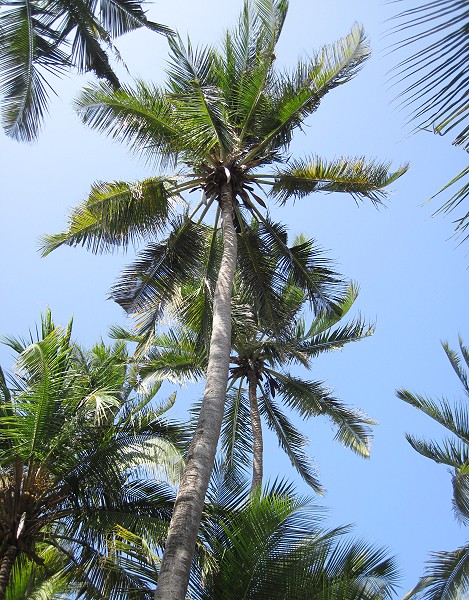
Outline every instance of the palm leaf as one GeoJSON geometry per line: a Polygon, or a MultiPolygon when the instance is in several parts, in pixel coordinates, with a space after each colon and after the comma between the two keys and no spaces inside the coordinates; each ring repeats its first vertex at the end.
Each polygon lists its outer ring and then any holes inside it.
{"type": "Polygon", "coordinates": [[[95,253],[108,251],[121,246],[125,248],[130,244],[134,244],[162,231],[171,215],[171,198],[177,194],[173,186],[174,181],[163,177],[154,177],[135,184],[123,182],[106,183],[100,182],[94,185],[87,200],[73,211],[69,219],[69,227],[64,233],[44,236],[42,242],[42,254],[46,255],[62,245],[76,246],[81,245],[95,253]]]}
{"type": "Polygon", "coordinates": [[[383,188],[395,181],[408,169],[406,164],[393,173],[389,173],[390,164],[369,162],[363,158],[337,159],[331,162],[327,162],[317,156],[307,161],[291,161],[288,168],[278,169],[271,193],[280,203],[285,204],[290,198],[297,199],[316,191],[331,192],[345,192],[351,194],[355,200],[369,199],[376,205],[381,203],[384,196],[383,188]]]}
{"type": "Polygon", "coordinates": [[[458,600],[465,597],[469,591],[469,572],[468,568],[469,560],[469,547],[465,546],[454,551],[433,553],[432,559],[428,561],[424,576],[420,580],[418,584],[404,597],[404,600],[409,600],[414,597],[421,598],[425,600],[458,600]]]}

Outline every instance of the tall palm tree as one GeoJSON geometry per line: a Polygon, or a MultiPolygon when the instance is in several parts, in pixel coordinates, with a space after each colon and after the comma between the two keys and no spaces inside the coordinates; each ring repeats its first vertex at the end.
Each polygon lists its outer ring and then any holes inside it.
{"type": "MultiPolygon", "coordinates": [[[[461,356],[446,343],[441,344],[463,387],[465,399],[453,407],[447,400],[443,399],[437,402],[431,399],[403,389],[397,391],[398,397],[426,414],[449,431],[451,435],[440,442],[428,441],[406,434],[407,439],[416,451],[435,462],[449,466],[453,474],[453,504],[456,516],[466,526],[469,522],[469,412],[468,408],[469,394],[469,380],[466,368],[469,368],[469,349],[463,344],[463,340],[459,338],[461,356]]],[[[423,576],[413,590],[407,594],[406,598],[422,598],[426,600],[455,600],[466,597],[469,593],[469,544],[454,551],[444,551],[434,553],[423,576]]]]}
{"type": "MultiPolygon", "coordinates": [[[[180,39],[172,39],[167,82],[164,89],[139,82],[136,87],[114,91],[104,84],[86,89],[76,104],[85,123],[129,144],[134,151],[163,166],[181,166],[174,176],[153,177],[136,184],[121,182],[95,184],[87,201],[72,213],[67,232],[45,238],[44,253],[64,244],[83,245],[97,252],[160,235],[170,221],[170,233],[163,243],[153,241],[126,275],[126,283],[112,294],[130,314],[138,313],[140,330],[151,332],[168,300],[206,255],[202,220],[211,208],[215,208],[215,232],[222,223],[223,249],[213,299],[213,322],[205,391],[200,417],[178,493],[159,580],[158,598],[184,599],[197,532],[220,432],[227,384],[231,341],[231,293],[237,253],[237,236],[247,224],[246,212],[264,225],[299,278],[304,277],[304,264],[289,252],[280,235],[256,205],[266,205],[253,186],[269,187],[271,196],[281,203],[318,191],[351,193],[355,198],[379,203],[385,194],[383,189],[403,174],[405,166],[390,174],[388,164],[341,158],[328,162],[316,157],[288,162],[286,152],[295,130],[313,113],[326,93],[353,78],[369,54],[362,28],[355,26],[347,37],[297,65],[290,73],[274,70],[275,49],[288,8],[285,0],[246,0],[237,28],[225,35],[221,50],[210,48],[194,50],[188,41],[186,48],[180,39]],[[198,188],[203,197],[193,211],[186,204],[183,217],[176,217],[176,201],[184,191],[198,188]]],[[[315,281],[306,282],[314,293],[315,281]]]]}
{"type": "MultiPolygon", "coordinates": [[[[337,349],[371,335],[373,328],[360,319],[335,327],[345,317],[357,298],[358,288],[351,284],[344,294],[336,298],[333,311],[322,310],[307,328],[303,312],[308,302],[308,295],[288,280],[280,287],[273,284],[276,278],[280,279],[281,265],[276,263],[276,257],[268,254],[270,279],[260,265],[256,285],[277,291],[276,302],[254,308],[256,303],[242,277],[242,264],[238,263],[232,301],[232,347],[229,386],[221,435],[221,444],[227,469],[252,464],[252,490],[263,483],[263,447],[262,416],[277,436],[280,444],[303,479],[319,493],[323,490],[305,451],[308,440],[294,425],[278,405],[277,399],[305,419],[315,416],[329,417],[337,429],[337,439],[360,455],[368,458],[371,435],[369,425],[374,423],[358,410],[350,409],[331,395],[331,391],[320,382],[305,380],[291,374],[288,369],[296,365],[310,368],[313,359],[322,353],[337,349]]],[[[168,379],[180,384],[203,379],[207,365],[207,359],[206,320],[210,321],[211,307],[200,301],[199,290],[201,282],[195,280],[192,286],[186,286],[174,299],[172,313],[181,324],[151,337],[151,346],[138,368],[145,381],[160,382],[168,379]]],[[[293,253],[303,252],[312,274],[319,263],[330,277],[332,271],[324,266],[328,263],[310,240],[299,237],[290,248],[293,253]]],[[[120,328],[114,328],[113,333],[118,338],[140,340],[120,328]]],[[[196,416],[201,406],[197,405],[193,410],[196,416]]]]}
{"type": "MultiPolygon", "coordinates": [[[[406,37],[393,45],[394,49],[408,48],[417,48],[414,52],[404,59],[396,68],[395,80],[409,83],[402,91],[403,103],[411,109],[410,117],[417,122],[417,128],[429,129],[439,135],[454,135],[453,144],[469,151],[469,117],[467,65],[469,61],[469,0],[427,0],[422,3],[407,3],[406,8],[395,17],[397,23],[391,31],[394,35],[403,32],[406,37]]],[[[463,185],[443,205],[436,213],[450,213],[469,197],[469,165],[453,178],[437,195],[456,184],[463,185]]],[[[469,210],[456,221],[455,235],[464,234],[469,226],[469,210]]]]}
{"type": "Polygon", "coordinates": [[[86,2],[78,0],[2,0],[0,7],[0,88],[2,119],[5,132],[14,139],[30,141],[37,137],[47,109],[49,92],[51,88],[50,75],[58,76],[73,68],[80,72],[92,72],[99,78],[104,79],[117,88],[121,84],[109,61],[109,50],[119,57],[112,41],[118,36],[143,26],[159,33],[167,34],[172,33],[168,28],[147,19],[140,0],[105,0],[86,2]]]}
{"type": "Polygon", "coordinates": [[[145,395],[135,395],[127,383],[126,353],[122,345],[110,349],[101,344],[86,353],[71,342],[71,324],[66,328],[55,327],[49,312],[43,319],[37,340],[7,339],[7,344],[19,353],[9,386],[4,374],[0,370],[0,599],[14,595],[13,589],[8,592],[10,581],[16,590],[21,583],[14,569],[29,569],[34,562],[46,569],[52,565],[47,553],[49,545],[59,566],[57,586],[61,577],[76,582],[89,598],[102,598],[115,588],[122,598],[131,597],[140,584],[123,569],[117,569],[109,556],[109,545],[116,525],[157,541],[163,541],[172,507],[173,491],[161,478],[166,463],[169,469],[175,463],[181,443],[177,427],[160,417],[165,408],[150,408],[156,387],[145,395]]]}

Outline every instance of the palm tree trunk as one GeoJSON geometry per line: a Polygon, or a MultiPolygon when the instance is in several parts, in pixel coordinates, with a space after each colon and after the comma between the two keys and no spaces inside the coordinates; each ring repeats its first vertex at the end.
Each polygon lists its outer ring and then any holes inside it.
{"type": "Polygon", "coordinates": [[[231,297],[237,253],[237,241],[233,221],[233,198],[232,187],[228,182],[221,186],[221,200],[223,243],[223,253],[214,296],[213,321],[205,389],[197,427],[192,440],[184,472],[177,495],[167,538],[155,596],[155,600],[184,600],[206,493],[213,466],[222,423],[226,394],[231,346],[231,297]]]}
{"type": "Polygon", "coordinates": [[[6,596],[6,591],[9,581],[12,568],[17,555],[18,550],[15,545],[11,544],[7,548],[0,560],[0,600],[4,600],[6,596]]]}
{"type": "Polygon", "coordinates": [[[248,374],[249,390],[250,410],[251,424],[253,436],[253,472],[251,488],[251,495],[262,485],[263,475],[263,442],[262,427],[257,399],[257,388],[258,380],[256,374],[251,371],[248,374]]]}

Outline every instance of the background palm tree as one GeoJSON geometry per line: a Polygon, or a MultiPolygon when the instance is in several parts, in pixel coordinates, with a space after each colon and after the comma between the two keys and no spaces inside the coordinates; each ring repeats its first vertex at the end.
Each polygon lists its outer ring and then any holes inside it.
{"type": "Polygon", "coordinates": [[[10,339],[5,342],[19,354],[9,384],[0,370],[0,598],[15,597],[22,579],[14,569],[32,569],[32,563],[54,571],[53,564],[59,565],[56,584],[63,578],[76,583],[91,598],[102,598],[115,589],[121,597],[131,597],[141,582],[124,569],[118,569],[108,552],[117,525],[157,543],[163,541],[172,507],[173,493],[171,487],[160,479],[165,472],[172,473],[177,467],[181,438],[178,428],[160,417],[167,407],[153,408],[149,406],[157,387],[142,395],[135,394],[127,381],[127,356],[122,344],[110,349],[100,344],[85,352],[71,342],[71,324],[64,329],[55,326],[48,312],[43,319],[37,339],[27,340],[10,339]],[[13,589],[7,593],[11,581],[13,589]]]}
{"type": "MultiPolygon", "coordinates": [[[[456,516],[463,524],[469,524],[469,412],[468,408],[469,394],[469,382],[467,369],[469,365],[469,349],[463,344],[463,340],[459,337],[460,356],[446,343],[441,344],[463,387],[465,399],[453,407],[445,398],[437,402],[429,398],[414,394],[404,389],[396,391],[398,397],[426,414],[446,428],[452,434],[441,442],[428,441],[406,434],[407,439],[414,449],[424,456],[436,462],[450,467],[453,475],[453,503],[456,516]]],[[[407,594],[406,598],[423,598],[427,600],[455,600],[465,597],[469,594],[469,544],[454,551],[444,551],[434,553],[423,576],[413,590],[407,594]]]]}
{"type": "Polygon", "coordinates": [[[300,63],[289,73],[274,70],[275,48],[287,13],[286,0],[246,0],[237,28],[225,35],[221,50],[210,48],[193,50],[189,41],[186,48],[180,39],[171,39],[171,58],[166,86],[162,89],[139,82],[135,88],[112,91],[106,84],[86,89],[77,103],[82,118],[89,125],[129,144],[133,150],[160,164],[181,167],[173,177],[155,177],[134,185],[121,182],[95,185],[87,201],[72,214],[67,232],[44,239],[45,253],[63,244],[82,244],[97,252],[158,235],[174,214],[174,203],[183,191],[200,189],[203,197],[194,210],[185,205],[184,217],[172,218],[170,234],[164,243],[151,243],[127,274],[127,284],[112,294],[129,313],[139,314],[139,328],[151,333],[166,303],[205,256],[201,222],[211,207],[215,208],[215,231],[222,224],[223,248],[214,296],[213,323],[205,391],[197,427],[175,505],[158,584],[158,597],[183,600],[204,501],[220,433],[227,384],[231,341],[231,295],[238,241],[236,228],[248,227],[246,212],[264,225],[299,275],[304,269],[289,252],[275,228],[255,205],[266,205],[253,186],[269,187],[271,196],[282,203],[319,191],[341,191],[379,203],[385,194],[384,188],[406,172],[405,166],[390,174],[388,164],[341,158],[328,162],[316,157],[288,162],[286,152],[295,130],[316,110],[325,93],[353,78],[369,54],[362,29],[356,25],[347,37],[300,63]]]}
{"type": "Polygon", "coordinates": [[[119,59],[118,53],[113,44],[113,39],[123,34],[143,26],[159,33],[170,34],[170,30],[166,27],[148,20],[143,9],[141,0],[104,0],[88,2],[77,0],[48,0],[44,2],[37,0],[3,0],[0,9],[0,87],[2,119],[6,134],[18,140],[31,141],[37,137],[47,109],[49,93],[52,89],[49,76],[53,74],[58,76],[71,69],[75,69],[79,72],[92,72],[99,78],[105,79],[114,87],[119,87],[119,80],[111,65],[108,54],[109,50],[119,59]]]}
{"type": "MultiPolygon", "coordinates": [[[[402,93],[403,99],[402,103],[411,109],[410,117],[417,122],[417,128],[430,130],[439,135],[455,135],[453,144],[469,151],[469,118],[467,65],[469,61],[469,0],[427,0],[423,3],[408,7],[394,18],[399,22],[390,32],[394,34],[404,32],[404,39],[395,43],[392,48],[399,49],[407,46],[416,48],[415,52],[403,60],[397,67],[397,74],[393,77],[399,81],[410,81],[402,93]]],[[[462,185],[436,213],[450,213],[469,197],[469,167],[466,167],[438,192],[437,195],[456,184],[462,185]]],[[[464,235],[469,223],[469,211],[456,220],[455,235],[464,235]]]]}
{"type": "MultiPolygon", "coordinates": [[[[340,296],[338,284],[333,304],[317,313],[311,324],[307,328],[304,311],[309,304],[317,304],[317,293],[311,303],[307,291],[302,291],[291,278],[281,278],[283,259],[271,251],[258,257],[255,281],[248,288],[243,277],[243,249],[241,244],[232,300],[232,347],[229,386],[221,435],[221,447],[225,456],[225,466],[230,470],[241,465],[252,466],[252,489],[263,483],[263,449],[262,416],[277,436],[280,445],[304,480],[321,494],[322,488],[312,465],[305,452],[308,439],[298,430],[278,404],[278,399],[305,419],[315,416],[328,416],[337,429],[336,438],[362,456],[368,457],[371,438],[370,424],[375,423],[361,412],[347,407],[331,395],[331,391],[322,382],[305,380],[291,374],[288,369],[296,365],[311,368],[313,359],[322,353],[342,348],[345,344],[362,339],[372,334],[373,328],[360,319],[336,327],[352,307],[358,295],[358,288],[352,284],[340,296]],[[259,306],[257,288],[269,290],[273,297],[259,306]]],[[[169,314],[179,320],[180,325],[154,335],[149,342],[150,347],[139,364],[139,372],[145,381],[161,382],[168,379],[180,384],[203,379],[206,370],[212,308],[201,288],[207,285],[207,278],[202,281],[194,277],[194,284],[185,286],[175,297],[169,314]]],[[[327,287],[333,280],[340,281],[312,240],[299,236],[290,248],[291,254],[302,255],[312,278],[316,276],[317,288],[327,298],[327,287]]],[[[112,330],[115,337],[139,342],[139,338],[117,327],[112,330]]],[[[192,411],[196,417],[200,408],[198,403],[192,411]]]]}

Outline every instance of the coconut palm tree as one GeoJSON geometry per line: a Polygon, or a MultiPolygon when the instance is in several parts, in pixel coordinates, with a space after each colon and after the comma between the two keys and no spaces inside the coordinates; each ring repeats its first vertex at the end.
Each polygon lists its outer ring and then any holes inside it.
{"type": "MultiPolygon", "coordinates": [[[[456,516],[463,524],[469,523],[469,412],[468,408],[469,394],[469,380],[466,368],[469,368],[469,349],[463,344],[463,340],[459,338],[461,356],[446,343],[441,344],[463,387],[465,399],[453,407],[445,398],[437,402],[430,398],[415,394],[403,389],[397,391],[398,397],[426,414],[449,431],[451,435],[441,442],[427,441],[407,434],[406,438],[416,451],[435,462],[449,466],[453,474],[453,504],[456,516]]],[[[469,544],[454,551],[435,552],[429,561],[424,575],[414,589],[406,595],[406,599],[415,598],[422,598],[426,600],[453,600],[466,597],[469,593],[469,544]]]]}
{"type": "MultiPolygon", "coordinates": [[[[337,297],[333,311],[324,310],[317,314],[308,328],[303,312],[308,303],[308,295],[288,279],[280,286],[275,280],[281,280],[281,259],[272,252],[267,255],[271,268],[265,269],[259,264],[256,285],[277,292],[275,301],[258,307],[242,276],[242,261],[238,262],[232,301],[232,347],[229,386],[221,435],[221,445],[227,469],[252,465],[252,490],[263,483],[263,447],[262,416],[277,436],[280,445],[304,480],[319,493],[323,491],[305,451],[308,440],[294,425],[278,405],[278,399],[305,419],[317,416],[329,417],[337,429],[337,439],[360,455],[368,458],[371,433],[369,426],[374,422],[359,411],[347,407],[334,397],[322,382],[308,381],[291,374],[288,369],[296,365],[311,368],[313,359],[321,353],[341,348],[348,343],[360,340],[372,334],[373,328],[360,319],[334,327],[345,317],[357,298],[358,288],[351,284],[341,297],[337,297]]],[[[211,319],[211,307],[201,300],[199,292],[202,283],[194,277],[193,285],[187,286],[175,297],[171,313],[181,324],[153,336],[150,348],[139,365],[139,372],[145,381],[156,382],[167,380],[180,384],[203,379],[207,367],[209,323],[211,319]]],[[[311,240],[299,236],[289,250],[297,255],[301,251],[313,274],[320,263],[327,274],[326,282],[331,278],[332,270],[326,267],[327,262],[311,240]]],[[[115,337],[140,341],[123,329],[115,327],[112,332],[115,337]]],[[[196,405],[192,411],[196,416],[201,405],[196,405]]]]}
{"type": "MultiPolygon", "coordinates": [[[[44,239],[45,254],[63,244],[83,245],[97,252],[143,240],[154,239],[126,274],[126,284],[112,294],[130,314],[139,314],[139,329],[151,333],[164,307],[189,274],[205,257],[203,218],[213,206],[215,231],[222,225],[223,248],[213,300],[213,321],[205,392],[199,420],[179,490],[160,574],[158,592],[160,598],[183,600],[204,501],[220,433],[226,391],[231,343],[231,293],[237,254],[237,242],[247,224],[246,213],[254,216],[277,242],[298,278],[305,277],[303,263],[290,253],[278,233],[258,207],[266,204],[254,189],[256,185],[269,189],[271,197],[282,203],[318,191],[351,193],[353,197],[379,203],[385,195],[384,189],[404,173],[406,166],[391,173],[388,164],[367,161],[362,158],[324,160],[314,157],[287,162],[287,149],[295,131],[317,108],[325,94],[355,76],[369,54],[362,28],[355,26],[346,38],[297,64],[290,73],[274,70],[275,49],[287,11],[286,0],[246,0],[237,28],[225,35],[221,50],[210,48],[194,50],[189,41],[185,47],[180,39],[170,40],[171,60],[164,88],[137,82],[135,89],[125,88],[115,91],[105,84],[85,89],[76,105],[85,123],[129,144],[134,151],[163,166],[180,168],[174,176],[156,176],[135,184],[120,182],[95,184],[86,202],[72,213],[67,231],[44,239]],[[203,197],[194,209],[185,205],[184,216],[177,216],[176,201],[183,192],[200,189],[203,197]],[[154,241],[169,224],[170,230],[165,242],[154,241]]],[[[314,293],[315,281],[305,282],[314,293]]]]}
{"type": "Polygon", "coordinates": [[[134,394],[127,382],[126,354],[122,344],[110,349],[100,344],[85,352],[71,342],[71,324],[66,328],[55,327],[49,312],[43,319],[38,337],[29,340],[7,339],[6,343],[18,353],[13,374],[8,378],[1,372],[0,391],[0,598],[13,597],[22,580],[14,570],[28,571],[36,562],[39,568],[53,570],[59,565],[54,582],[49,578],[48,585],[57,585],[72,581],[91,598],[103,598],[115,588],[122,598],[132,597],[141,582],[132,578],[125,569],[117,569],[108,550],[117,525],[160,543],[164,538],[172,507],[173,489],[161,479],[166,467],[168,472],[175,469],[181,443],[178,428],[161,417],[165,407],[150,408],[156,387],[141,395],[134,394]]]}
{"type": "Polygon", "coordinates": [[[170,34],[169,28],[146,19],[141,0],[104,0],[88,2],[56,0],[3,0],[0,9],[0,94],[3,98],[1,107],[3,124],[6,134],[18,140],[31,141],[37,137],[47,109],[49,92],[52,88],[49,75],[59,76],[72,68],[82,73],[91,71],[99,78],[104,79],[117,88],[121,84],[109,61],[109,49],[118,58],[118,54],[113,45],[113,39],[123,34],[143,26],[159,33],[170,34]]]}
{"type": "MultiPolygon", "coordinates": [[[[402,103],[411,110],[410,117],[417,122],[417,128],[429,129],[439,135],[454,135],[453,144],[469,151],[469,118],[467,65],[469,60],[469,0],[427,0],[422,3],[407,3],[406,8],[395,17],[397,23],[390,32],[399,35],[403,32],[406,37],[393,45],[394,49],[408,48],[417,48],[414,52],[402,60],[396,68],[395,79],[399,82],[409,82],[401,94],[403,98],[402,103]]],[[[435,195],[437,195],[456,184],[463,185],[435,213],[450,213],[469,197],[469,167],[466,167],[435,195]]],[[[469,211],[455,221],[456,225],[455,235],[463,235],[469,226],[469,211]]]]}

